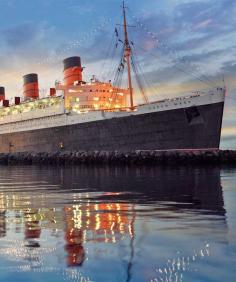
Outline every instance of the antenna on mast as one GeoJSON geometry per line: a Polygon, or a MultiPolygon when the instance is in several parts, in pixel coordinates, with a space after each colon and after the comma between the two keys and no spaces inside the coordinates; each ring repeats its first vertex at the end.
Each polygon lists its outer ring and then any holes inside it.
{"type": "Polygon", "coordinates": [[[134,108],[133,95],[132,81],[131,74],[131,65],[130,61],[131,53],[132,52],[131,49],[128,36],[127,23],[126,16],[126,12],[125,1],[123,1],[123,17],[124,25],[123,23],[124,29],[124,35],[125,39],[124,46],[124,56],[126,60],[127,64],[128,72],[128,81],[130,96],[130,104],[131,110],[134,108]]]}

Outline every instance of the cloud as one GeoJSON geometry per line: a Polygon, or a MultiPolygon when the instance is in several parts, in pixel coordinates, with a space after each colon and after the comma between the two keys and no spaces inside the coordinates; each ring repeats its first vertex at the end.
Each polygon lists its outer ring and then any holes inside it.
{"type": "Polygon", "coordinates": [[[1,44],[0,45],[0,49],[2,56],[2,64],[6,61],[8,62],[8,67],[10,67],[9,62],[9,57],[11,60],[11,64],[15,67],[19,67],[27,65],[27,61],[30,63],[34,62],[35,63],[41,55],[47,56],[52,49],[50,45],[50,39],[52,36],[54,31],[54,27],[49,25],[45,22],[33,23],[35,22],[25,22],[18,25],[2,30],[0,37],[1,44]],[[21,63],[19,66],[19,61],[21,63]]]}
{"type": "Polygon", "coordinates": [[[24,48],[30,45],[34,45],[38,43],[40,41],[44,39],[45,35],[44,30],[45,32],[44,27],[37,25],[32,24],[34,23],[26,23],[7,29],[3,31],[3,39],[5,39],[7,46],[7,47],[14,48],[19,48],[24,47],[24,48]]]}
{"type": "Polygon", "coordinates": [[[236,74],[236,59],[233,61],[227,61],[223,64],[221,70],[223,70],[221,71],[225,73],[232,74],[230,75],[236,74]]]}
{"type": "Polygon", "coordinates": [[[67,6],[67,9],[69,13],[72,13],[78,16],[78,15],[81,16],[87,15],[91,16],[94,12],[96,7],[87,1],[81,1],[83,2],[79,4],[77,3],[73,3],[67,6]]]}
{"type": "MultiPolygon", "coordinates": [[[[54,31],[53,27],[44,22],[40,22],[36,23],[32,22],[23,22],[23,23],[7,28],[3,29],[0,36],[0,57],[1,65],[0,74],[1,80],[0,84],[6,86],[6,92],[8,96],[12,96],[21,95],[22,91],[22,75],[32,72],[38,72],[40,76],[44,76],[43,72],[50,67],[47,65],[41,66],[37,63],[40,57],[47,56],[52,49],[49,46],[50,38],[54,31]]],[[[58,72],[54,72],[56,76],[58,72]]]]}
{"type": "Polygon", "coordinates": [[[214,21],[211,19],[206,19],[208,20],[204,20],[198,23],[191,28],[196,31],[197,30],[205,29],[205,28],[209,27],[209,25],[214,21]]]}
{"type": "Polygon", "coordinates": [[[222,129],[221,148],[225,149],[229,148],[234,149],[236,149],[235,137],[236,135],[236,126],[229,127],[225,126],[224,125],[222,129]]]}
{"type": "Polygon", "coordinates": [[[214,2],[210,0],[206,1],[194,1],[182,4],[177,5],[176,9],[176,13],[175,21],[180,22],[184,25],[189,24],[190,28],[199,25],[203,28],[203,27],[207,27],[210,25],[212,29],[208,29],[207,32],[211,32],[216,31],[216,29],[224,30],[228,28],[228,27],[232,28],[235,22],[233,15],[235,11],[236,7],[236,3],[230,0],[226,0],[214,1],[214,2]]]}

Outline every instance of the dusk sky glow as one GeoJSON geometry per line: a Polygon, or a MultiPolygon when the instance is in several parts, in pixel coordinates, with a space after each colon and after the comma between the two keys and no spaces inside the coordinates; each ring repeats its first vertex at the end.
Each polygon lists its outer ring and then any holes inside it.
{"type": "MultiPolygon", "coordinates": [[[[127,13],[129,24],[136,27],[130,27],[130,37],[134,44],[140,66],[147,80],[148,87],[147,91],[153,99],[161,99],[185,94],[198,89],[206,89],[218,86],[224,86],[223,77],[227,88],[227,93],[223,126],[222,148],[236,148],[236,78],[236,0],[144,0],[127,0],[126,4],[128,8],[127,13]]],[[[55,80],[62,80],[63,76],[62,60],[69,56],[80,55],[85,68],[84,73],[85,80],[89,80],[94,73],[101,79],[113,79],[112,75],[119,62],[119,50],[114,57],[104,61],[108,53],[108,47],[114,37],[114,30],[117,24],[122,23],[121,6],[121,0],[44,0],[0,0],[1,31],[0,36],[0,58],[1,62],[0,75],[0,85],[6,87],[6,96],[11,97],[22,95],[22,75],[33,72],[39,74],[40,89],[47,89],[55,84],[55,80]]],[[[121,39],[122,37],[121,28],[117,26],[121,39]]]]}

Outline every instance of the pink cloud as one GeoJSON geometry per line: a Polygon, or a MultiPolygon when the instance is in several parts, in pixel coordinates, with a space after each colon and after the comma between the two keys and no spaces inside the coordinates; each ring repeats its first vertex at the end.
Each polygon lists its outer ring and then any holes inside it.
{"type": "Polygon", "coordinates": [[[213,20],[212,19],[208,19],[203,21],[202,21],[193,26],[193,28],[191,29],[196,30],[203,29],[207,27],[211,24],[213,20]]]}

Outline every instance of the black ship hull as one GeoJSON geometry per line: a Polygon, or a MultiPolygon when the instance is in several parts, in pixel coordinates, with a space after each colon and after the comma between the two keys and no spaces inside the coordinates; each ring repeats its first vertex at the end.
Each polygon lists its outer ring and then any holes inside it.
{"type": "Polygon", "coordinates": [[[64,126],[11,133],[0,134],[0,152],[51,152],[60,150],[77,151],[97,151],[95,150],[118,151],[149,150],[172,150],[215,149],[219,149],[224,102],[211,104],[188,108],[170,110],[116,118],[95,121],[64,126]]]}

